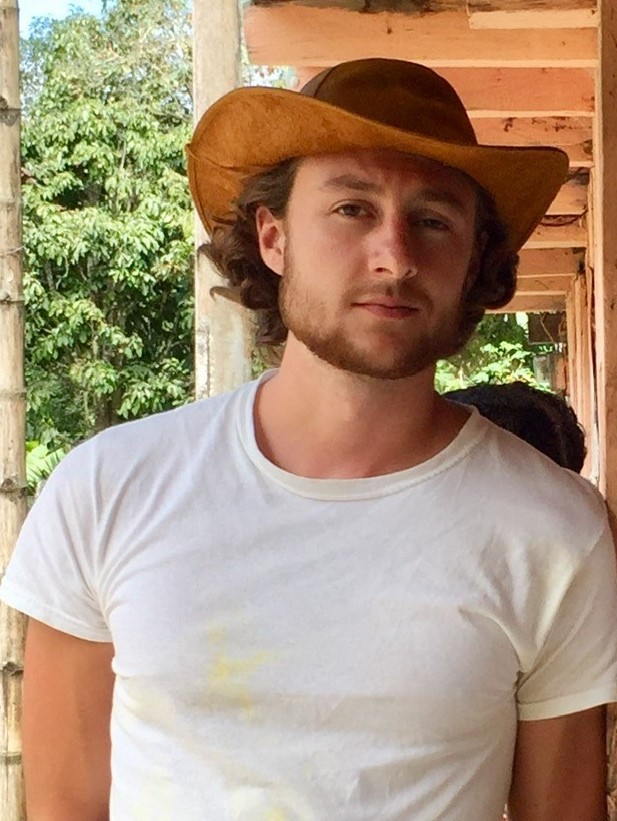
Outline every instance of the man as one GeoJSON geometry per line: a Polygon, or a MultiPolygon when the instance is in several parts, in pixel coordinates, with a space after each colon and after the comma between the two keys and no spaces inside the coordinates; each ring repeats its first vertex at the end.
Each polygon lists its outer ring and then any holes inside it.
{"type": "Polygon", "coordinates": [[[207,111],[189,147],[189,177],[197,208],[213,239],[209,251],[242,301],[257,310],[259,342],[286,343],[280,368],[234,393],[105,432],[71,453],[48,484],[29,518],[2,588],[4,600],[29,614],[24,695],[24,755],[30,819],[149,821],[374,821],[380,819],[487,821],[499,818],[506,800],[516,821],[598,821],[604,817],[604,704],[616,698],[615,577],[612,545],[602,501],[592,487],[433,390],[434,361],[461,348],[486,306],[505,304],[514,290],[514,257],[559,188],[568,163],[558,150],[478,147],[463,107],[452,88],[428,69],[399,61],[363,59],[325,71],[300,94],[272,89],[237,89],[207,111]]]}

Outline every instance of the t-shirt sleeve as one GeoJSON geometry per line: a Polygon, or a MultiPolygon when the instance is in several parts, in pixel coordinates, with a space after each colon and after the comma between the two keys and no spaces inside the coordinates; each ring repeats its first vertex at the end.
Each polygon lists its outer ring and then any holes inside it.
{"type": "Polygon", "coordinates": [[[0,586],[0,598],[8,605],[54,628],[83,639],[105,642],[111,639],[97,596],[97,479],[90,441],[71,452],[55,470],[26,518],[13,555],[0,586]]]}
{"type": "Polygon", "coordinates": [[[517,695],[519,718],[523,720],[547,719],[580,711],[617,700],[617,574],[615,564],[615,550],[607,522],[601,536],[576,572],[561,601],[533,667],[520,678],[517,695]]]}

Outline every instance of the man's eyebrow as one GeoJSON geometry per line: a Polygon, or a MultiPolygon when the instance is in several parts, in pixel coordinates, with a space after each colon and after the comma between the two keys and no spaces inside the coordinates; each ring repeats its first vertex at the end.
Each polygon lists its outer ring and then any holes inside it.
{"type": "MultiPolygon", "coordinates": [[[[465,201],[452,192],[440,189],[427,189],[422,191],[418,197],[418,200],[423,203],[440,205],[444,205],[452,208],[463,215],[468,214],[468,208],[465,201]]],[[[475,208],[475,199],[474,206],[475,208]]]]}
{"type": "Polygon", "coordinates": [[[367,180],[364,180],[351,174],[345,174],[327,179],[320,187],[323,190],[352,190],[360,192],[378,193],[382,190],[382,186],[367,180]]]}

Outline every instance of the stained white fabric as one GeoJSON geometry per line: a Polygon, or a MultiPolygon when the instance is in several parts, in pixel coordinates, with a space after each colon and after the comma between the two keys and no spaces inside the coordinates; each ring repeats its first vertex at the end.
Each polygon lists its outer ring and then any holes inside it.
{"type": "Polygon", "coordinates": [[[592,487],[474,413],[454,442],[431,461],[397,474],[358,480],[316,480],[290,475],[267,461],[256,447],[252,417],[254,382],[236,392],[104,432],[72,452],[57,469],[30,514],[0,591],[3,601],[60,630],[93,641],[114,641],[116,683],[112,720],[112,821],[498,821],[507,796],[517,719],[551,718],[617,699],[616,584],[613,551],[602,500],[592,487]]]}

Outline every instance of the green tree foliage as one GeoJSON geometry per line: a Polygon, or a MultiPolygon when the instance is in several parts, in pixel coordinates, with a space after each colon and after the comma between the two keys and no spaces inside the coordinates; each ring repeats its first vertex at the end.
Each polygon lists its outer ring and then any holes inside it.
{"type": "Polygon", "coordinates": [[[76,11],[62,21],[40,20],[22,46],[25,108],[22,163],[29,177],[24,189],[25,296],[26,300],[26,374],[29,394],[28,438],[56,450],[110,424],[185,403],[192,394],[192,215],[185,175],[184,146],[190,135],[192,117],[190,20],[187,0],[118,0],[106,4],[100,18],[76,11]]]}
{"type": "Polygon", "coordinates": [[[437,389],[441,392],[463,388],[476,384],[499,383],[522,381],[537,387],[549,387],[538,384],[533,369],[533,359],[535,354],[551,350],[555,347],[550,345],[538,346],[529,344],[526,323],[513,314],[487,314],[480,323],[476,331],[462,352],[438,364],[436,379],[437,389]]]}

